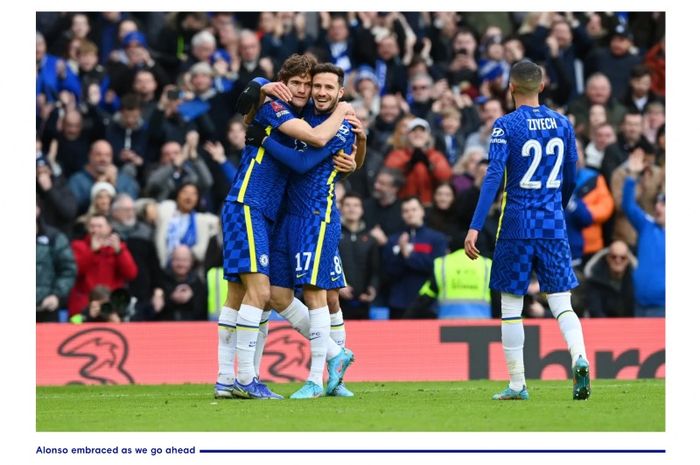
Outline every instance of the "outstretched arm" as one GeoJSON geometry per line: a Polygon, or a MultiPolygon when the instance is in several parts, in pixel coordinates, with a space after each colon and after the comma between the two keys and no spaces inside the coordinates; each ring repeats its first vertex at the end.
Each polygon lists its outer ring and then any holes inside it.
{"type": "Polygon", "coordinates": [[[635,199],[636,191],[636,182],[634,178],[629,176],[624,180],[622,207],[625,214],[631,223],[638,232],[642,230],[645,224],[650,221],[647,217],[647,215],[643,209],[639,206],[635,199]]]}

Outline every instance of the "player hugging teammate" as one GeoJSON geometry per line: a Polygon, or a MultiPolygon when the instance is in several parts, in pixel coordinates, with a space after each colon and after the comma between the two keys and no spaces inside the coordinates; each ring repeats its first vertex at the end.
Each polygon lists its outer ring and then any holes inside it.
{"type": "Polygon", "coordinates": [[[271,83],[258,79],[250,83],[239,101],[239,110],[245,112],[252,106],[246,118],[253,121],[246,132],[246,143],[240,168],[222,210],[225,278],[228,282],[228,296],[219,318],[219,371],[215,388],[216,398],[282,399],[258,379],[270,308],[275,309],[298,331],[310,341],[312,359],[308,380],[291,398],[312,398],[324,395],[349,397],[353,395],[342,383],[343,375],[354,359],[352,352],[344,347],[345,334],[338,292],[345,284],[338,248],[340,237],[340,216],[335,205],[335,185],[340,173],[350,173],[363,162],[366,142],[361,123],[355,117],[350,105],[339,101],[343,94],[344,71],[332,64],[318,64],[308,56],[293,55],[284,62],[279,74],[279,82],[271,83]],[[257,108],[260,94],[277,97],[257,108]],[[302,288],[305,304],[294,297],[294,288],[302,288]],[[323,387],[324,364],[328,369],[327,387],[323,387]],[[237,353],[238,365],[235,374],[233,361],[237,353]]]}

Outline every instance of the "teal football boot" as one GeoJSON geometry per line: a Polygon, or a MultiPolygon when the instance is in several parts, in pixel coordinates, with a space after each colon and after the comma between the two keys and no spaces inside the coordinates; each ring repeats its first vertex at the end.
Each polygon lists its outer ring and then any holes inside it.
{"type": "Polygon", "coordinates": [[[529,394],[525,385],[523,388],[521,391],[515,391],[508,387],[502,391],[492,396],[492,400],[529,400],[529,394]]]}
{"type": "Polygon", "coordinates": [[[307,381],[302,387],[290,396],[290,399],[307,399],[320,397],[323,393],[323,387],[311,381],[307,381]]]}
{"type": "Polygon", "coordinates": [[[354,397],[354,392],[350,391],[342,382],[330,393],[326,395],[337,397],[354,397]]]}
{"type": "Polygon", "coordinates": [[[354,355],[352,351],[344,347],[339,354],[327,361],[328,379],[326,391],[326,395],[330,395],[342,381],[344,375],[348,367],[354,360],[354,355]]]}
{"type": "Polygon", "coordinates": [[[590,368],[589,363],[580,355],[573,367],[573,400],[585,400],[589,398],[591,393],[590,378],[590,368]]]}

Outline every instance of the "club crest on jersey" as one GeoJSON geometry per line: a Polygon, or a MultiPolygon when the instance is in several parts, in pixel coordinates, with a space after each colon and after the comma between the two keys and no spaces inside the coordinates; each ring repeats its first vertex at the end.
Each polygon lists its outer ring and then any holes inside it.
{"type": "Polygon", "coordinates": [[[275,113],[277,117],[280,117],[289,114],[289,111],[283,105],[278,102],[274,101],[271,102],[271,107],[275,113]]]}
{"type": "Polygon", "coordinates": [[[267,267],[269,264],[269,258],[267,254],[262,254],[259,258],[259,262],[262,267],[267,267]]]}
{"type": "Polygon", "coordinates": [[[295,147],[295,151],[303,152],[307,149],[308,145],[307,143],[301,140],[295,139],[294,141],[295,147]]]}

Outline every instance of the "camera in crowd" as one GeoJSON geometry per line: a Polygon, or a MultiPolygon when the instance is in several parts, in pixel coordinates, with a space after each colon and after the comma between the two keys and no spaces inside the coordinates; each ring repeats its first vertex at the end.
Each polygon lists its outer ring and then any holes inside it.
{"type": "Polygon", "coordinates": [[[89,295],[89,304],[82,314],[84,322],[117,322],[128,321],[133,313],[132,299],[130,294],[125,288],[118,288],[111,291],[106,286],[98,285],[93,288],[89,295]]]}
{"type": "Polygon", "coordinates": [[[171,89],[167,90],[166,94],[166,98],[171,101],[175,101],[181,98],[182,96],[182,92],[177,88],[173,88],[175,89],[171,89]]]}

